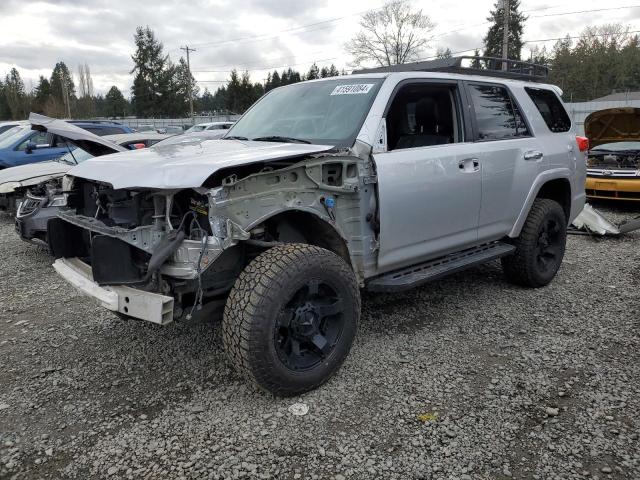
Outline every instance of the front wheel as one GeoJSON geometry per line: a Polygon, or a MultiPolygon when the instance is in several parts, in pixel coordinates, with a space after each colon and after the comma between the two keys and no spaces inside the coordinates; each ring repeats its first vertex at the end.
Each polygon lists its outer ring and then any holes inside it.
{"type": "Polygon", "coordinates": [[[304,244],[288,244],[274,247],[262,253],[246,267],[237,280],[228,298],[223,317],[223,342],[229,358],[234,367],[258,387],[280,396],[292,396],[314,389],[328,380],[339,368],[348,354],[356,334],[360,313],[360,296],[356,279],[352,270],[343,259],[328,250],[304,244]]]}
{"type": "Polygon", "coordinates": [[[512,241],[517,250],[513,255],[502,258],[502,267],[508,281],[521,286],[536,288],[546,286],[552,281],[560,267],[565,253],[567,220],[563,209],[556,201],[549,199],[536,199],[527,218],[519,237],[512,241]]]}

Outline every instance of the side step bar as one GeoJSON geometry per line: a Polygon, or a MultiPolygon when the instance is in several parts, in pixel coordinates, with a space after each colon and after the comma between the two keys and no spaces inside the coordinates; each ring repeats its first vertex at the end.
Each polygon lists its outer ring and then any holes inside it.
{"type": "Polygon", "coordinates": [[[371,280],[366,285],[367,290],[375,292],[396,292],[410,289],[423,284],[457,272],[476,265],[511,254],[515,251],[515,246],[502,242],[493,242],[464,250],[429,261],[389,273],[371,280]]]}

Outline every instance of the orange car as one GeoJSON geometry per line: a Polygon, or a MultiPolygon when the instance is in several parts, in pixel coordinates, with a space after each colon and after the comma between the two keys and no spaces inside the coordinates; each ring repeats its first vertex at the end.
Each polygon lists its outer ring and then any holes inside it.
{"type": "Polygon", "coordinates": [[[585,122],[585,132],[590,142],[591,148],[589,152],[587,164],[586,195],[591,198],[630,200],[640,201],[640,108],[615,108],[595,112],[588,116],[585,122]]]}

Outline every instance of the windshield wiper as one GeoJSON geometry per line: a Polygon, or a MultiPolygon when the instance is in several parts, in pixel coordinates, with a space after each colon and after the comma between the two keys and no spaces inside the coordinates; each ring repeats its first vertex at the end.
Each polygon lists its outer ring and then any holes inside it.
{"type": "Polygon", "coordinates": [[[242,136],[226,136],[221,138],[224,140],[239,140],[246,141],[250,140],[246,137],[242,136]]]}
{"type": "MultiPolygon", "coordinates": [[[[69,143],[70,142],[66,141],[64,142],[69,154],[70,154],[73,159],[74,164],[70,161],[66,159],[64,160],[66,164],[75,165],[73,164],[77,165],[79,163],[78,162],[73,153],[69,145],[69,143]]],[[[61,156],[59,160],[63,160],[61,156]]]]}
{"type": "Polygon", "coordinates": [[[252,139],[252,141],[278,142],[285,143],[298,143],[311,144],[311,142],[307,140],[290,137],[282,136],[277,136],[273,136],[257,137],[252,139]]]}

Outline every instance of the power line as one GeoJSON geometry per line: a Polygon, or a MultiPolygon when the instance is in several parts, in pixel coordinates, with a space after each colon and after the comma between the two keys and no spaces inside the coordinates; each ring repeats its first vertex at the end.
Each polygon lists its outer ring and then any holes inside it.
{"type": "MultiPolygon", "coordinates": [[[[326,20],[303,25],[297,27],[293,27],[276,32],[277,34],[294,32],[298,30],[304,30],[310,27],[332,23],[356,16],[375,11],[380,9],[383,7],[376,7],[376,8],[364,10],[347,15],[326,20]]],[[[194,45],[201,48],[206,47],[222,45],[232,43],[238,43],[248,41],[256,41],[265,40],[273,38],[277,38],[281,35],[265,34],[258,35],[243,37],[215,42],[210,42],[195,44],[194,45]]],[[[310,30],[311,31],[321,30],[325,28],[329,28],[332,26],[326,26],[321,28],[310,30]]]]}
{"type": "MultiPolygon", "coordinates": [[[[640,5],[632,5],[628,6],[622,6],[567,12],[562,12],[550,14],[532,16],[528,18],[544,18],[600,12],[636,8],[640,8],[640,5]]],[[[248,69],[250,72],[275,69],[284,68],[316,62],[321,62],[339,59],[341,57],[333,57],[328,59],[303,61],[295,64],[287,64],[275,66],[262,66],[248,69]]],[[[340,20],[371,11],[379,9],[378,8],[352,14],[345,16],[292,28],[277,33],[292,31],[340,20]]],[[[231,40],[220,42],[212,42],[208,44],[195,44],[198,45],[217,45],[231,42],[247,40],[265,40],[264,35],[260,36],[246,37],[241,39],[231,40]]],[[[484,22],[484,23],[466,27],[458,30],[451,31],[432,37],[432,39],[439,38],[446,36],[478,26],[483,26],[492,22],[484,22]]],[[[562,40],[566,38],[575,39],[581,37],[577,36],[565,37],[522,41],[524,43],[533,43],[562,40]]],[[[211,69],[213,70],[202,70],[196,72],[198,73],[228,73],[229,69],[219,70],[211,69]]],[[[543,8],[523,11],[523,13],[553,9],[559,7],[545,7],[543,8]]],[[[226,81],[216,81],[198,80],[198,83],[225,83],[226,81]]],[[[473,48],[453,53],[455,54],[464,53],[483,48],[481,47],[473,48]]],[[[239,66],[243,65],[228,64],[226,65],[219,65],[213,68],[219,68],[239,66]]],[[[437,58],[437,56],[420,59],[423,60],[437,58]]],[[[279,58],[298,58],[298,56],[291,56],[279,58]]],[[[267,38],[277,38],[279,35],[275,35],[267,38]]],[[[252,62],[244,65],[251,65],[258,62],[252,62]]],[[[633,31],[627,33],[639,33],[633,31]]]]}
{"type": "MultiPolygon", "coordinates": [[[[567,36],[554,38],[542,39],[528,40],[524,40],[523,43],[539,43],[551,41],[558,41],[568,39],[578,39],[583,38],[583,35],[576,36],[567,36]]],[[[590,37],[599,37],[612,36],[612,33],[606,33],[602,34],[589,34],[590,37]]],[[[621,34],[636,34],[640,33],[640,30],[635,30],[633,31],[629,31],[621,32],[621,34]]]]}

